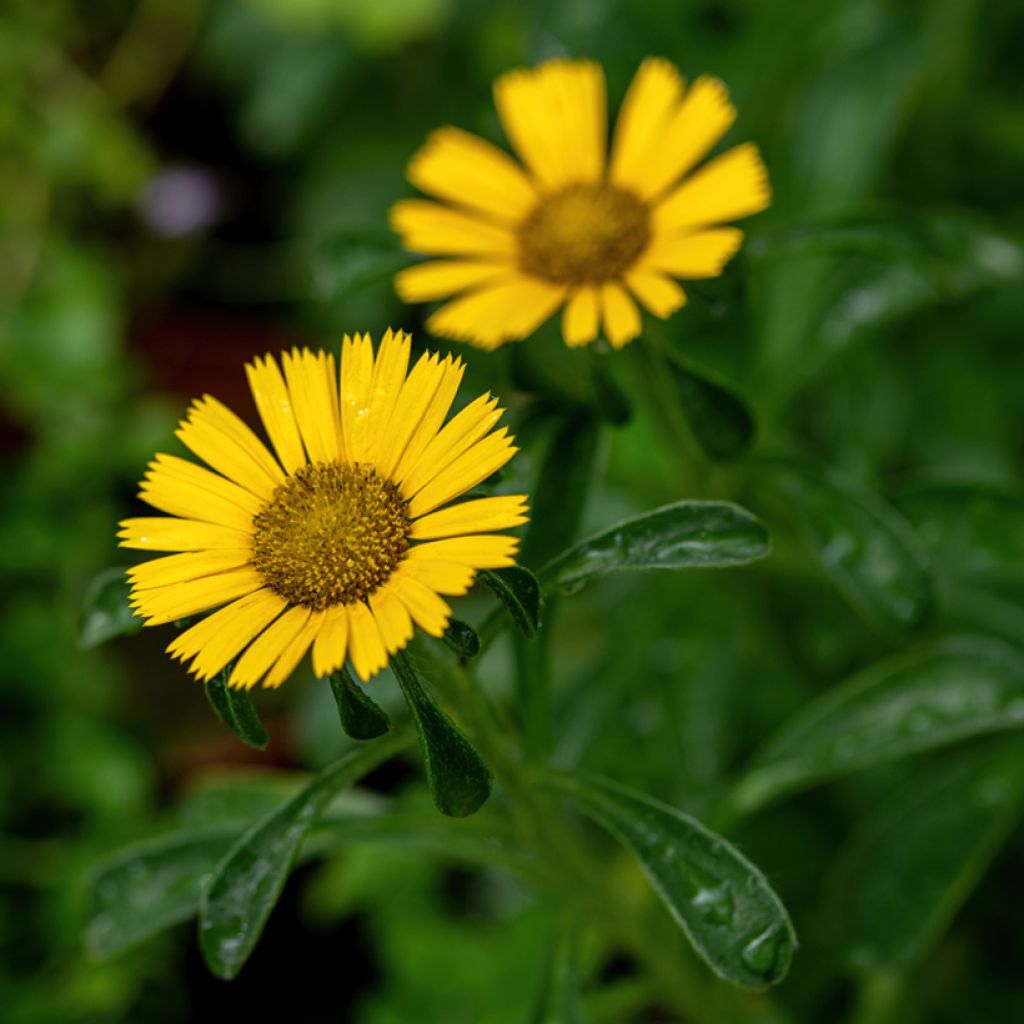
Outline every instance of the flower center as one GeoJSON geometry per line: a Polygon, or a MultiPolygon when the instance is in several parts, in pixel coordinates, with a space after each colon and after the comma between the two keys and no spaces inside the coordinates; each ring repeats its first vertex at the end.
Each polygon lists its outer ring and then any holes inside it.
{"type": "Polygon", "coordinates": [[[268,505],[254,518],[253,564],[271,590],[290,602],[320,610],[338,604],[350,604],[365,598],[390,577],[407,551],[410,520],[407,505],[394,482],[378,477],[372,467],[320,463],[303,467],[276,489],[268,505]]]}
{"type": "Polygon", "coordinates": [[[648,207],[631,193],[609,185],[582,185],[576,184],[543,198],[521,224],[518,231],[520,269],[527,274],[560,284],[600,283],[619,277],[630,268],[646,247],[650,238],[650,221],[648,207]]]}

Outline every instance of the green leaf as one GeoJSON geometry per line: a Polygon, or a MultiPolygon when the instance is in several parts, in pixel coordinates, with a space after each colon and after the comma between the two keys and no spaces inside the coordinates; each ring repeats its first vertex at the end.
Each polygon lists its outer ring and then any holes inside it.
{"type": "Polygon", "coordinates": [[[361,740],[373,739],[387,732],[390,728],[390,721],[387,715],[367,694],[365,688],[354,681],[344,666],[329,676],[330,685],[336,702],[342,726],[346,733],[354,739],[361,740]]]}
{"type": "Polygon", "coordinates": [[[733,846],[694,819],[661,802],[604,779],[552,775],[547,781],[633,852],[655,890],[700,956],[717,975],[739,986],[758,989],[778,983],[786,976],[797,939],[785,908],[761,872],[733,846]]]}
{"type": "Polygon", "coordinates": [[[872,493],[814,470],[791,463],[773,462],[762,480],[783,497],[802,526],[807,544],[831,579],[867,619],[888,632],[900,633],[920,623],[930,609],[932,598],[931,577],[927,559],[911,528],[894,509],[872,493]]]}
{"type": "Polygon", "coordinates": [[[726,384],[715,379],[706,371],[688,362],[682,363],[673,353],[666,360],[679,401],[694,436],[710,459],[717,461],[728,461],[738,458],[747,451],[753,442],[756,430],[754,416],[746,402],[726,384]]]}
{"type": "Polygon", "coordinates": [[[417,725],[423,751],[428,782],[435,805],[442,814],[453,817],[466,817],[476,812],[489,797],[491,788],[490,772],[474,748],[444,711],[440,709],[426,691],[404,651],[392,657],[391,665],[417,725]]]}
{"type": "Polygon", "coordinates": [[[632,413],[628,398],[623,392],[611,371],[609,361],[614,355],[590,348],[591,380],[596,413],[603,419],[617,426],[627,423],[631,419],[632,413]]]}
{"type": "Polygon", "coordinates": [[[246,691],[228,686],[226,682],[231,672],[230,665],[205,685],[206,696],[219,717],[244,743],[253,748],[262,750],[266,748],[268,741],[268,735],[246,691]]]}
{"type": "Polygon", "coordinates": [[[465,659],[474,657],[480,652],[480,640],[475,630],[465,622],[452,618],[441,637],[444,642],[458,657],[465,659]]]}
{"type": "Polygon", "coordinates": [[[478,574],[481,581],[488,585],[503,604],[516,625],[525,637],[532,639],[536,634],[540,624],[541,594],[540,584],[536,577],[530,570],[518,565],[496,570],[483,570],[478,574]]]}
{"type": "Polygon", "coordinates": [[[314,287],[321,298],[335,302],[370,285],[388,278],[410,263],[410,257],[403,250],[396,236],[385,227],[352,225],[334,232],[321,247],[314,261],[314,287]]]}
{"type": "Polygon", "coordinates": [[[577,949],[576,932],[570,921],[560,924],[552,938],[538,1000],[532,1016],[532,1024],[580,1024],[579,990],[580,986],[577,967],[577,949]]]}
{"type": "Polygon", "coordinates": [[[130,585],[124,568],[111,568],[97,575],[90,583],[85,598],[79,626],[79,646],[84,649],[90,649],[116,637],[137,634],[143,627],[142,620],[134,615],[130,603],[130,585]]]}
{"type": "Polygon", "coordinates": [[[703,501],[684,501],[663,507],[613,526],[565,551],[546,565],[539,575],[546,589],[568,593],[576,591],[589,581],[615,572],[660,569],[719,568],[745,564],[764,557],[771,551],[768,536],[763,524],[746,510],[732,503],[703,501]]]}
{"type": "Polygon", "coordinates": [[[372,745],[351,751],[327,768],[277,810],[251,827],[235,844],[220,863],[201,900],[199,933],[200,945],[206,962],[213,973],[224,980],[235,977],[252,951],[277,900],[311,826],[338,791],[352,784],[406,744],[405,735],[393,734],[372,745]]]}
{"type": "Polygon", "coordinates": [[[206,829],[178,832],[127,848],[93,871],[88,884],[91,905],[85,933],[86,944],[90,955],[97,959],[112,956],[192,916],[198,907],[201,882],[238,839],[238,828],[211,827],[206,829]]]}
{"type": "Polygon", "coordinates": [[[518,559],[522,564],[534,569],[544,564],[576,539],[580,520],[589,489],[600,438],[600,422],[589,412],[574,411],[562,419],[549,443],[536,486],[532,490],[531,515],[518,559]]]}
{"type": "Polygon", "coordinates": [[[835,919],[843,922],[848,959],[856,969],[896,968],[923,957],[947,927],[1024,811],[1024,743],[1015,739],[963,751],[914,778],[876,809],[846,855],[839,876],[840,908],[835,919]]]}
{"type": "Polygon", "coordinates": [[[733,793],[734,806],[745,813],[783,793],[979,734],[1024,726],[1024,660],[1012,647],[992,638],[946,638],[880,662],[810,703],[776,738],[768,743],[733,793]]]}

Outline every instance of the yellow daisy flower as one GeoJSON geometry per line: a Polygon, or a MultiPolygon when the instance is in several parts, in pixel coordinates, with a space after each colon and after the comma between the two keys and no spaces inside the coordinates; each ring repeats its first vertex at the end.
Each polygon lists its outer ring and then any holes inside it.
{"type": "Polygon", "coordinates": [[[754,144],[742,144],[694,170],[737,117],[720,80],[701,76],[688,89],[676,68],[663,59],[647,59],[640,67],[624,101],[608,157],[606,153],[606,96],[602,69],[594,62],[559,60],[505,74],[495,82],[495,101],[505,132],[522,165],[483,139],[450,126],[434,133],[409,164],[408,178],[416,187],[442,201],[404,200],[392,206],[391,223],[410,252],[445,257],[404,269],[396,278],[397,293],[408,303],[455,297],[429,318],[429,331],[490,349],[530,334],[561,306],[564,342],[573,347],[592,343],[602,328],[611,345],[621,347],[641,333],[640,315],[634,298],[658,317],[666,317],[686,303],[685,293],[675,280],[716,277],[741,244],[742,231],[722,224],[766,209],[771,197],[766,171],[754,144]]]}
{"type": "Polygon", "coordinates": [[[204,682],[237,658],[227,684],[240,687],[280,686],[311,647],[314,672],[321,677],[339,669],[347,658],[365,682],[411,639],[415,624],[436,637],[445,630],[451,610],[440,595],[465,594],[478,570],[512,565],[518,540],[495,532],[526,522],[525,498],[520,495],[476,498],[448,505],[503,466],[517,450],[506,428],[493,430],[503,411],[488,393],[478,398],[445,423],[464,372],[461,360],[425,354],[408,373],[410,335],[387,331],[376,355],[369,335],[343,338],[339,380],[333,355],[294,349],[280,358],[284,373],[269,355],[246,366],[255,403],[277,458],[239,417],[208,394],[192,404],[176,435],[206,466],[170,454],[157,454],[142,483],[140,498],[168,516],[126,519],[118,535],[123,547],[173,553],[130,569],[133,608],[151,626],[218,609],[177,636],[167,649],[204,682]]]}

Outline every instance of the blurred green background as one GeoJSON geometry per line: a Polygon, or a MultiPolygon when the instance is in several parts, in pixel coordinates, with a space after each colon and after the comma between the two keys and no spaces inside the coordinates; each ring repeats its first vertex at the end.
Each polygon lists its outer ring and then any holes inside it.
{"type": "MultiPolygon", "coordinates": [[[[603,62],[614,107],[643,56],[666,55],[688,76],[712,72],[727,81],[741,115],[728,141],[755,140],[764,150],[776,197],[724,279],[692,288],[690,305],[657,331],[669,345],[734,385],[758,418],[758,442],[748,459],[716,465],[688,435],[665,444],[634,353],[606,361],[634,408],[629,424],[605,428],[584,522],[590,528],[686,496],[738,499],[766,520],[776,553],[750,570],[615,580],[565,602],[556,637],[555,762],[604,773],[719,824],[769,876],[792,914],[803,944],[787,982],[766,996],[709,988],[704,1020],[996,1022],[1022,1020],[1019,787],[982,817],[957,785],[927,794],[925,780],[954,779],[1006,738],[989,737],[853,774],[730,823],[719,796],[754,750],[805,704],[875,661],[966,631],[1001,653],[1024,640],[1024,201],[1024,86],[1020,65],[1024,10],[1019,3],[750,0],[486,3],[481,0],[224,0],[8,0],[0,17],[0,548],[4,585],[0,633],[0,892],[0,1017],[9,1022],[251,1019],[486,1022],[530,1021],[556,928],[550,910],[509,873],[398,845],[359,847],[295,874],[252,961],[230,986],[207,975],[186,925],[101,961],[87,956],[88,870],[111,851],[167,825],[187,793],[254,763],[291,770],[321,765],[345,745],[326,688],[305,677],[258,702],[273,733],[268,754],[248,752],[216,722],[194,681],[162,654],[166,629],[87,650],[79,646],[83,597],[97,572],[124,561],[113,540],[116,519],[135,512],[135,484],[192,396],[209,391],[250,417],[242,361],[294,343],[336,344],[341,331],[403,326],[424,344],[423,311],[398,305],[390,275],[406,261],[385,227],[389,203],[407,193],[404,165],[431,128],[450,122],[500,140],[489,84],[503,70],[561,54],[603,62]],[[914,946],[887,950],[883,939],[907,894],[863,866],[888,847],[908,850],[903,877],[941,880],[914,946]],[[966,827],[978,841],[946,870],[928,858],[966,827]]],[[[532,490],[554,422],[545,409],[589,401],[588,364],[547,329],[524,345],[470,359],[467,394],[491,388],[505,399],[525,444],[512,481],[532,490]]],[[[686,1021],[615,940],[582,938],[584,1021],[686,1021]]],[[[422,806],[418,769],[403,764],[373,776],[372,788],[422,806]]],[[[508,687],[511,655],[499,644],[481,671],[498,694],[508,687]]],[[[485,603],[471,597],[458,613],[473,621],[485,603]]],[[[396,688],[384,677],[376,694],[387,704],[396,688]]]]}

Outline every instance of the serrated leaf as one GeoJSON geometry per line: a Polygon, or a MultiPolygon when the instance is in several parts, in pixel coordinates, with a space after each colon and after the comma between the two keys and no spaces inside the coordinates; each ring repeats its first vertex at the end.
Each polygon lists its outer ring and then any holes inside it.
{"type": "Polygon", "coordinates": [[[932,603],[932,582],[927,558],[908,523],[877,495],[808,467],[777,461],[768,465],[764,481],[784,498],[803,529],[805,541],[831,579],[868,620],[891,632],[903,632],[922,622],[932,603]]]}
{"type": "Polygon", "coordinates": [[[474,629],[465,622],[452,618],[441,637],[443,641],[458,657],[466,659],[474,657],[480,652],[480,640],[474,629]]]}
{"type": "Polygon", "coordinates": [[[583,541],[554,558],[539,574],[546,589],[573,593],[590,580],[615,572],[663,569],[716,568],[746,564],[766,556],[770,551],[769,537],[762,523],[745,509],[728,502],[684,501],[663,507],[617,524],[583,541]]]}
{"type": "Polygon", "coordinates": [[[822,781],[987,732],[1018,728],[1024,725],[1024,659],[1012,647],[992,638],[948,638],[879,662],[809,704],[776,738],[768,743],[733,792],[734,807],[747,812],[784,793],[822,781]]]}
{"type": "Polygon", "coordinates": [[[531,514],[519,555],[519,563],[534,569],[544,564],[576,539],[582,512],[589,489],[600,438],[600,423],[590,412],[576,411],[567,415],[558,425],[548,445],[536,486],[531,491],[531,514]]]}
{"type": "Polygon", "coordinates": [[[519,565],[496,570],[484,570],[479,573],[479,579],[489,586],[502,603],[517,626],[524,636],[531,639],[535,636],[540,624],[541,592],[540,584],[533,572],[519,565]]]}
{"type": "Polygon", "coordinates": [[[404,651],[392,657],[391,667],[408,703],[419,732],[428,782],[435,805],[441,813],[453,817],[466,817],[476,812],[489,797],[491,789],[490,772],[474,748],[445,712],[439,708],[427,692],[404,651]]]}
{"type": "Polygon", "coordinates": [[[232,666],[228,666],[220,674],[205,685],[205,693],[211,705],[221,720],[248,746],[261,750],[265,749],[268,742],[268,735],[246,691],[227,686],[227,682],[232,666]]]}
{"type": "Polygon", "coordinates": [[[746,402],[733,389],[692,364],[680,362],[673,356],[665,360],[680,404],[694,436],[709,458],[716,461],[728,461],[738,458],[750,448],[755,436],[756,427],[753,414],[746,402]]]}
{"type": "Polygon", "coordinates": [[[372,739],[384,734],[390,729],[390,721],[386,713],[369,697],[364,688],[353,680],[344,666],[329,676],[329,681],[337,706],[342,727],[349,736],[358,740],[372,739]]]}
{"type": "Polygon", "coordinates": [[[920,958],[941,936],[1024,811],[1024,747],[1019,737],[1007,742],[962,751],[909,782],[875,810],[846,856],[839,876],[841,908],[836,918],[844,923],[843,937],[850,963],[858,970],[893,969],[920,958]]]}
{"type": "Polygon", "coordinates": [[[84,649],[90,649],[118,636],[136,635],[143,627],[142,620],[134,615],[130,602],[130,584],[124,568],[111,568],[97,575],[90,583],[84,600],[79,627],[79,645],[84,649]]]}
{"type": "Polygon", "coordinates": [[[369,746],[361,747],[346,754],[323,771],[298,793],[270,815],[254,824],[235,844],[219,864],[201,899],[199,934],[200,946],[207,964],[214,975],[227,980],[236,976],[252,951],[277,900],[311,826],[336,794],[362,777],[406,744],[405,735],[392,734],[369,746]]]}
{"type": "Polygon", "coordinates": [[[758,989],[779,983],[787,974],[797,939],[785,908],[759,869],[747,860],[735,847],[691,817],[667,805],[605,779],[553,775],[548,782],[625,845],[637,859],[653,887],[700,956],[717,975],[739,986],[758,989]]]}

